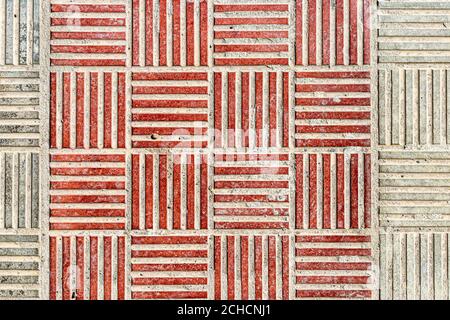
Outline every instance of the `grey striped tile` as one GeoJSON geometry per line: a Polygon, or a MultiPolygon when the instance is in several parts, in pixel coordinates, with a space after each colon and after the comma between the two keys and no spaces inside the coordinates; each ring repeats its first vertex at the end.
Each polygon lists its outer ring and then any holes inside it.
{"type": "Polygon", "coordinates": [[[438,300],[449,299],[449,250],[449,233],[426,233],[412,232],[408,233],[398,232],[380,235],[380,298],[383,300],[395,299],[396,300],[402,300],[406,299],[411,300],[438,300]]]}
{"type": "Polygon", "coordinates": [[[39,64],[39,12],[40,0],[0,0],[0,65],[30,65],[39,64]]]}
{"type": "Polygon", "coordinates": [[[444,41],[450,34],[450,30],[447,25],[450,23],[450,3],[441,1],[437,1],[421,0],[417,1],[392,0],[378,0],[378,61],[381,63],[450,63],[450,43],[444,41]]]}
{"type": "Polygon", "coordinates": [[[39,298],[40,285],[39,278],[39,263],[40,259],[39,248],[39,236],[26,234],[3,234],[0,230],[0,299],[23,299],[39,298]]]}
{"type": "Polygon", "coordinates": [[[379,217],[381,226],[406,227],[437,227],[450,226],[450,152],[409,151],[388,151],[379,153],[379,217]]]}
{"type": "Polygon", "coordinates": [[[0,147],[35,147],[39,146],[40,137],[39,136],[39,72],[8,71],[6,72],[0,72],[0,147]]]}
{"type": "Polygon", "coordinates": [[[379,145],[421,146],[445,146],[450,144],[450,70],[444,69],[412,69],[397,68],[393,69],[381,69],[378,73],[379,97],[378,113],[379,117],[379,145]]]}
{"type": "Polygon", "coordinates": [[[11,152],[0,153],[0,229],[22,229],[39,228],[39,191],[40,187],[39,176],[39,156],[37,153],[11,152]]]}

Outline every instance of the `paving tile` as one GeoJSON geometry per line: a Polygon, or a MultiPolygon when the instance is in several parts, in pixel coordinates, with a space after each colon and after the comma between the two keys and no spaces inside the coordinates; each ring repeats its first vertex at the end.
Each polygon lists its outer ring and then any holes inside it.
{"type": "Polygon", "coordinates": [[[358,0],[113,0],[102,3],[95,0],[0,0],[0,69],[0,299],[264,299],[448,299],[448,243],[450,204],[450,73],[448,3],[442,1],[358,0]]]}

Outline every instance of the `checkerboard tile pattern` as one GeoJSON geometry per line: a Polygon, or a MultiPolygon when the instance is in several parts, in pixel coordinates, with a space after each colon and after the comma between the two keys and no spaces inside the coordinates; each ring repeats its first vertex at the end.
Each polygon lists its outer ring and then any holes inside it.
{"type": "Polygon", "coordinates": [[[450,33],[448,29],[450,4],[442,1],[415,0],[0,0],[0,237],[0,299],[286,299],[449,299],[450,165],[450,33]]]}

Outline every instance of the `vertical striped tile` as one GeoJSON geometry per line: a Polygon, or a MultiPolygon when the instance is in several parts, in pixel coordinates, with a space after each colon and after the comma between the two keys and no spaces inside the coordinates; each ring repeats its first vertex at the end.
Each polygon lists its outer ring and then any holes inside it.
{"type": "Polygon", "coordinates": [[[255,235],[226,235],[214,237],[214,299],[219,300],[262,300],[289,299],[290,276],[289,263],[289,237],[276,235],[255,235]]]}
{"type": "Polygon", "coordinates": [[[208,66],[208,31],[211,27],[208,23],[208,1],[204,0],[132,0],[132,66],[208,66]]]}
{"type": "Polygon", "coordinates": [[[295,0],[296,8],[296,41],[295,46],[296,65],[311,66],[370,65],[371,31],[372,25],[370,8],[371,4],[371,0],[295,0]]]}
{"type": "Polygon", "coordinates": [[[0,152],[0,229],[36,229],[40,228],[40,192],[41,186],[39,163],[40,158],[38,153],[26,152],[0,152]]]}
{"type": "Polygon", "coordinates": [[[125,148],[126,138],[126,82],[125,73],[121,72],[51,72],[50,77],[50,147],[57,149],[112,149],[125,148]]]}
{"type": "Polygon", "coordinates": [[[0,19],[0,66],[9,65],[17,66],[26,65],[39,65],[40,11],[40,0],[0,0],[0,12],[2,13],[0,19]]]}
{"type": "Polygon", "coordinates": [[[74,236],[65,235],[61,236],[51,236],[49,240],[49,272],[48,276],[49,286],[49,300],[123,300],[125,296],[126,273],[126,240],[124,236],[110,235],[80,235],[74,236]]]}

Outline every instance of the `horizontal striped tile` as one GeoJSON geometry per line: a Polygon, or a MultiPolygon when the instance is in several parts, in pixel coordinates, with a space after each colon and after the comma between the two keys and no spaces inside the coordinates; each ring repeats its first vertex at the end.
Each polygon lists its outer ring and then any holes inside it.
{"type": "Polygon", "coordinates": [[[51,154],[50,161],[50,229],[55,230],[121,230],[125,228],[126,186],[126,180],[125,155],[121,154],[51,154]]]}
{"type": "Polygon", "coordinates": [[[378,61],[381,63],[433,63],[437,64],[450,62],[450,45],[442,40],[449,36],[450,32],[446,26],[450,21],[449,15],[447,14],[448,6],[445,2],[439,1],[393,1],[379,0],[377,13],[378,15],[378,61]]]}
{"type": "Polygon", "coordinates": [[[379,155],[379,217],[381,226],[410,227],[431,227],[450,226],[449,190],[450,186],[450,156],[448,152],[428,151],[382,151],[379,155]]]}
{"type": "Polygon", "coordinates": [[[40,106],[39,71],[12,71],[0,71],[0,147],[36,147],[40,146],[40,116],[39,112],[40,106]]]}
{"type": "Polygon", "coordinates": [[[213,1],[214,10],[213,21],[213,37],[214,41],[213,50],[214,65],[219,66],[271,65],[287,65],[289,62],[289,25],[290,21],[289,10],[290,5],[288,0],[279,0],[276,5],[272,1],[264,0],[260,0],[257,5],[251,3],[213,1]]]}
{"type": "Polygon", "coordinates": [[[301,299],[364,299],[371,298],[373,294],[374,271],[370,236],[362,235],[355,233],[342,235],[322,233],[318,235],[298,235],[295,239],[295,260],[296,270],[295,275],[296,291],[296,298],[301,299]]]}
{"type": "Polygon", "coordinates": [[[131,299],[208,299],[208,237],[195,235],[191,236],[183,236],[174,234],[169,236],[136,236],[132,237],[131,254],[131,299]]]}
{"type": "Polygon", "coordinates": [[[301,71],[296,73],[295,110],[295,138],[297,147],[370,147],[371,105],[370,71],[354,71],[350,69],[346,71],[330,71],[321,69],[321,71],[301,71]]]}
{"type": "Polygon", "coordinates": [[[40,277],[40,250],[39,235],[35,234],[28,234],[21,232],[17,234],[4,233],[0,230],[0,299],[35,299],[40,297],[41,286],[40,277]]]}
{"type": "Polygon", "coordinates": [[[397,145],[413,147],[430,146],[437,146],[444,147],[450,143],[450,73],[448,69],[430,69],[396,68],[394,69],[381,69],[378,73],[378,79],[379,97],[378,102],[379,140],[380,145],[397,145]]]}
{"type": "Polygon", "coordinates": [[[214,157],[213,181],[214,209],[214,229],[246,229],[250,230],[261,229],[287,229],[289,225],[289,159],[288,154],[258,154],[228,153],[216,153],[214,157]]]}

